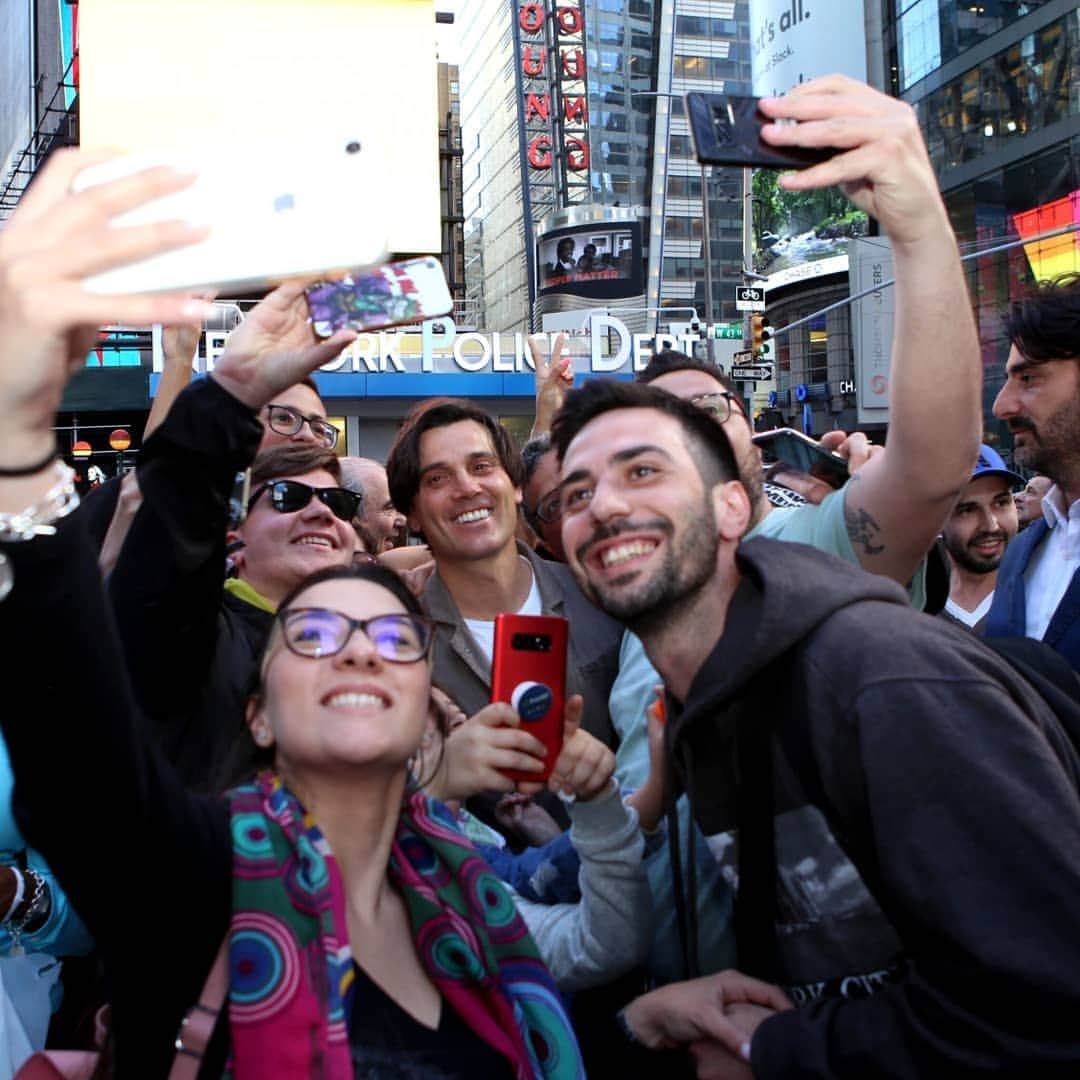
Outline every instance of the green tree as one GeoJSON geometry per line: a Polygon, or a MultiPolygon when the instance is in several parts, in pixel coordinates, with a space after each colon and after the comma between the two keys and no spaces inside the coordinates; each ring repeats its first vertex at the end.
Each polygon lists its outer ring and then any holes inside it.
{"type": "Polygon", "coordinates": [[[752,184],[753,228],[755,241],[765,231],[778,232],[786,220],[787,215],[782,201],[783,195],[777,183],[778,174],[775,170],[765,169],[755,169],[752,175],[752,184]]]}

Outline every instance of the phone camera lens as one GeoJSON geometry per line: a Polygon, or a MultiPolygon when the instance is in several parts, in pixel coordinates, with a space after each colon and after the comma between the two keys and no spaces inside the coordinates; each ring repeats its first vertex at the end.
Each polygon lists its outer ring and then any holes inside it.
{"type": "Polygon", "coordinates": [[[356,154],[362,149],[360,141],[349,141],[345,148],[347,154],[356,154]]]}

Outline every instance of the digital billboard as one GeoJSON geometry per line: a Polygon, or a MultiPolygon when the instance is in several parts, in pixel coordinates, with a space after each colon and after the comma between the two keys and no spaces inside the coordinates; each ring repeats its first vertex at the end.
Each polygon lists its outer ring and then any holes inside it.
{"type": "Polygon", "coordinates": [[[542,295],[554,293],[567,293],[589,299],[613,299],[638,295],[644,291],[641,224],[637,221],[598,221],[591,223],[561,228],[544,234],[537,240],[536,249],[538,294],[542,295]]]}
{"type": "MultiPolygon", "coordinates": [[[[1038,280],[1048,280],[1067,273],[1080,272],[1080,232],[1072,232],[1041,240],[1033,240],[1023,246],[1034,277],[1038,280]]],[[[1012,223],[1022,239],[1027,240],[1080,221],[1080,189],[1065,197],[1039,206],[1031,210],[1012,215],[1012,223]]]]}

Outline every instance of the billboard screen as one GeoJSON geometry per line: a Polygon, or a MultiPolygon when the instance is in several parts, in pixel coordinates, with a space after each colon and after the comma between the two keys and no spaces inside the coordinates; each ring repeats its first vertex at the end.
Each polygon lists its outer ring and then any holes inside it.
{"type": "Polygon", "coordinates": [[[864,0],[832,0],[827,7],[807,0],[749,0],[753,93],[757,96],[772,96],[786,93],[799,84],[820,76],[838,72],[864,82],[867,76],[864,0]]]}
{"type": "MultiPolygon", "coordinates": [[[[1024,249],[1034,277],[1038,280],[1052,279],[1062,274],[1080,272],[1080,231],[1024,244],[1024,249]]],[[[1026,240],[1080,221],[1080,189],[1063,198],[1037,206],[1031,210],[1012,215],[1012,222],[1020,237],[1026,240]]]]}
{"type": "Polygon", "coordinates": [[[586,298],[611,299],[640,295],[644,290],[641,226],[639,221],[602,221],[563,228],[544,234],[536,243],[538,293],[542,295],[549,293],[569,293],[586,298]]]}

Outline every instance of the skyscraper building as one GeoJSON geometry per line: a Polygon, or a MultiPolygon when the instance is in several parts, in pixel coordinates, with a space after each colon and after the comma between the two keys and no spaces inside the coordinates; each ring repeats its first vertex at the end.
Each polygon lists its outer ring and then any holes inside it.
{"type": "MultiPolygon", "coordinates": [[[[513,0],[471,0],[460,14],[462,111],[468,295],[481,303],[488,329],[539,328],[537,296],[546,285],[535,243],[539,229],[568,207],[582,208],[572,219],[613,218],[638,220],[644,246],[633,255],[641,261],[641,287],[634,303],[652,316],[688,322],[695,311],[704,322],[733,316],[733,284],[741,279],[742,176],[738,170],[713,170],[706,178],[694,155],[680,97],[689,90],[749,91],[748,5],[717,0],[547,0],[542,4],[513,0]],[[708,192],[711,229],[708,243],[703,228],[703,180],[708,192]],[[706,301],[705,253],[712,257],[712,309],[706,301]]],[[[600,223],[590,258],[618,262],[620,238],[600,223]],[[604,252],[605,235],[611,235],[612,248],[604,252]]]]}
{"type": "Polygon", "coordinates": [[[953,224],[965,250],[988,252],[968,262],[970,283],[984,351],[984,400],[988,439],[1008,450],[1009,434],[989,413],[1001,384],[1008,343],[1002,332],[1001,311],[1026,283],[1080,269],[1080,234],[1072,232],[998,252],[988,250],[1021,239],[1028,239],[1080,222],[1080,15],[1074,0],[979,0],[978,4],[948,0],[885,0],[885,39],[894,93],[915,105],[953,224]]]}

